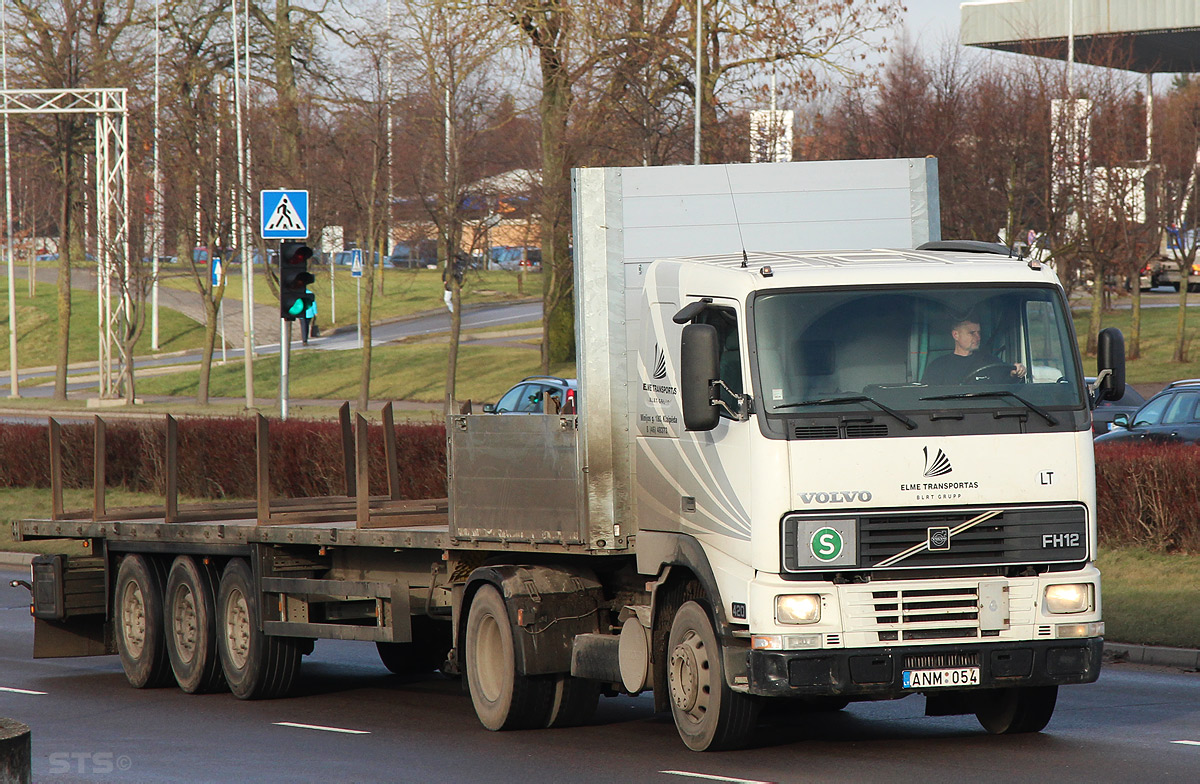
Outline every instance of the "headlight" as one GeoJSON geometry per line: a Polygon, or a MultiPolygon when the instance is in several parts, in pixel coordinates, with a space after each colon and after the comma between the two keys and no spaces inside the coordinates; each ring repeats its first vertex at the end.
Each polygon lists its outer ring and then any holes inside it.
{"type": "Polygon", "coordinates": [[[776,597],[776,621],[781,624],[807,624],[819,622],[821,615],[821,595],[782,595],[776,597]]]}
{"type": "Polygon", "coordinates": [[[1067,614],[1084,612],[1090,609],[1091,601],[1090,584],[1061,584],[1047,586],[1045,590],[1044,608],[1049,614],[1067,614]]]}

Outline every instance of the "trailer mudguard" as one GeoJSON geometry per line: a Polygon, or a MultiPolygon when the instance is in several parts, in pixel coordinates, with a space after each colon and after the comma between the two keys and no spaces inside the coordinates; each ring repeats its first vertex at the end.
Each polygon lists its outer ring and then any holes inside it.
{"type": "MultiPolygon", "coordinates": [[[[465,587],[463,607],[468,608],[474,594],[484,583],[496,586],[503,595],[513,633],[517,671],[525,675],[532,675],[570,672],[573,639],[576,635],[599,632],[602,615],[606,610],[602,586],[590,570],[571,566],[511,565],[482,566],[472,572],[465,587]]],[[[460,615],[459,641],[464,639],[468,609],[460,615]]]]}

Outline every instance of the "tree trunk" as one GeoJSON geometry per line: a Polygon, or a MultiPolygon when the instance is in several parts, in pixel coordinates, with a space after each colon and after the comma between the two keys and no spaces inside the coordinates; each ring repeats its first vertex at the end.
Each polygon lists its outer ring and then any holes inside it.
{"type": "Polygon", "coordinates": [[[1105,273],[1104,264],[1095,255],[1092,262],[1093,282],[1088,333],[1086,344],[1086,354],[1093,357],[1097,351],[1098,341],[1105,295],[1105,273]]]}
{"type": "Polygon", "coordinates": [[[1141,298],[1140,275],[1140,269],[1134,270],[1131,292],[1131,317],[1130,334],[1126,342],[1126,358],[1131,360],[1140,358],[1141,298]]]}
{"type": "Polygon", "coordinates": [[[67,400],[67,368],[69,359],[70,320],[72,305],[71,290],[72,194],[72,152],[70,123],[64,123],[67,140],[62,146],[60,154],[60,163],[62,194],[60,201],[57,295],[58,339],[54,394],[54,400],[63,401],[67,400]]]}
{"type": "Polygon", "coordinates": [[[1192,261],[1195,253],[1188,253],[1179,259],[1179,274],[1180,282],[1178,304],[1177,326],[1174,351],[1172,357],[1172,362],[1183,363],[1188,362],[1187,355],[1186,324],[1188,291],[1192,261]]]}
{"type": "Polygon", "coordinates": [[[275,0],[274,49],[273,53],[277,95],[278,129],[280,144],[280,163],[283,171],[298,177],[303,176],[299,169],[301,128],[295,70],[292,58],[295,35],[290,18],[291,0],[275,0]]]}
{"type": "Polygon", "coordinates": [[[202,357],[196,403],[201,406],[207,406],[210,402],[210,378],[216,340],[218,329],[216,308],[211,297],[204,297],[205,321],[204,341],[202,345],[202,357]]]}
{"type": "Polygon", "coordinates": [[[542,138],[543,178],[540,211],[543,281],[543,311],[542,372],[549,373],[551,362],[569,362],[575,359],[573,268],[569,252],[570,195],[569,190],[569,152],[567,146],[567,122],[571,99],[569,76],[559,50],[546,47],[539,51],[543,85],[540,104],[542,138]]]}

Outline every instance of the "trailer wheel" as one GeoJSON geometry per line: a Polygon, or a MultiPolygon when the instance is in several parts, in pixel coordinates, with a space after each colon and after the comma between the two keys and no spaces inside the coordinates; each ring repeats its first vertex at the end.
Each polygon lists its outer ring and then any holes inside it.
{"type": "Polygon", "coordinates": [[[711,620],[703,607],[695,601],[688,601],[681,606],[674,616],[668,640],[667,679],[672,712],[676,727],[686,746],[695,751],[732,749],[744,746],[756,724],[760,703],[751,696],[735,692],[726,684],[721,650],[711,620]]]}
{"type": "Polygon", "coordinates": [[[422,615],[411,617],[412,641],[405,643],[376,642],[377,650],[381,661],[386,668],[394,674],[403,676],[424,674],[438,670],[445,662],[452,645],[452,629],[450,623],[422,615]]]}
{"type": "Polygon", "coordinates": [[[118,569],[114,595],[114,620],[116,643],[123,669],[130,684],[136,688],[149,688],[163,686],[169,683],[171,674],[164,642],[163,603],[163,581],[160,567],[152,560],[138,554],[130,554],[123,558],[118,569]]]}
{"type": "Polygon", "coordinates": [[[199,564],[190,556],[178,556],[169,571],[166,587],[164,609],[167,649],[172,671],[180,688],[188,694],[221,690],[225,684],[217,649],[216,612],[216,590],[217,576],[212,566],[199,564]]]}
{"type": "Polygon", "coordinates": [[[549,676],[530,676],[517,673],[513,633],[504,602],[495,586],[483,585],[476,594],[469,608],[466,630],[467,677],[469,689],[477,715],[484,726],[492,731],[546,727],[551,717],[554,682],[549,676]]]}
{"type": "Polygon", "coordinates": [[[265,635],[261,628],[261,611],[249,564],[243,558],[233,558],[227,565],[221,578],[217,603],[218,645],[223,673],[232,693],[240,699],[268,699],[285,695],[290,690],[299,669],[301,657],[301,640],[265,635]]]}
{"type": "Polygon", "coordinates": [[[992,734],[1012,734],[1038,732],[1045,728],[1055,710],[1058,686],[1034,687],[993,689],[976,693],[972,696],[976,717],[985,730],[992,734]]]}

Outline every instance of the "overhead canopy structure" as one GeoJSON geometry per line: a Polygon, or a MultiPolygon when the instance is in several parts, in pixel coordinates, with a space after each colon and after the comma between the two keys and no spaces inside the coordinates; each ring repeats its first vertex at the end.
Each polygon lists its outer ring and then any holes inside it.
{"type": "Polygon", "coordinates": [[[1200,3],[1195,0],[1074,0],[1073,13],[1070,0],[995,0],[988,2],[969,2],[961,4],[961,44],[1063,60],[1067,59],[1069,27],[1074,27],[1076,62],[1146,73],[1200,72],[1200,3]]]}

